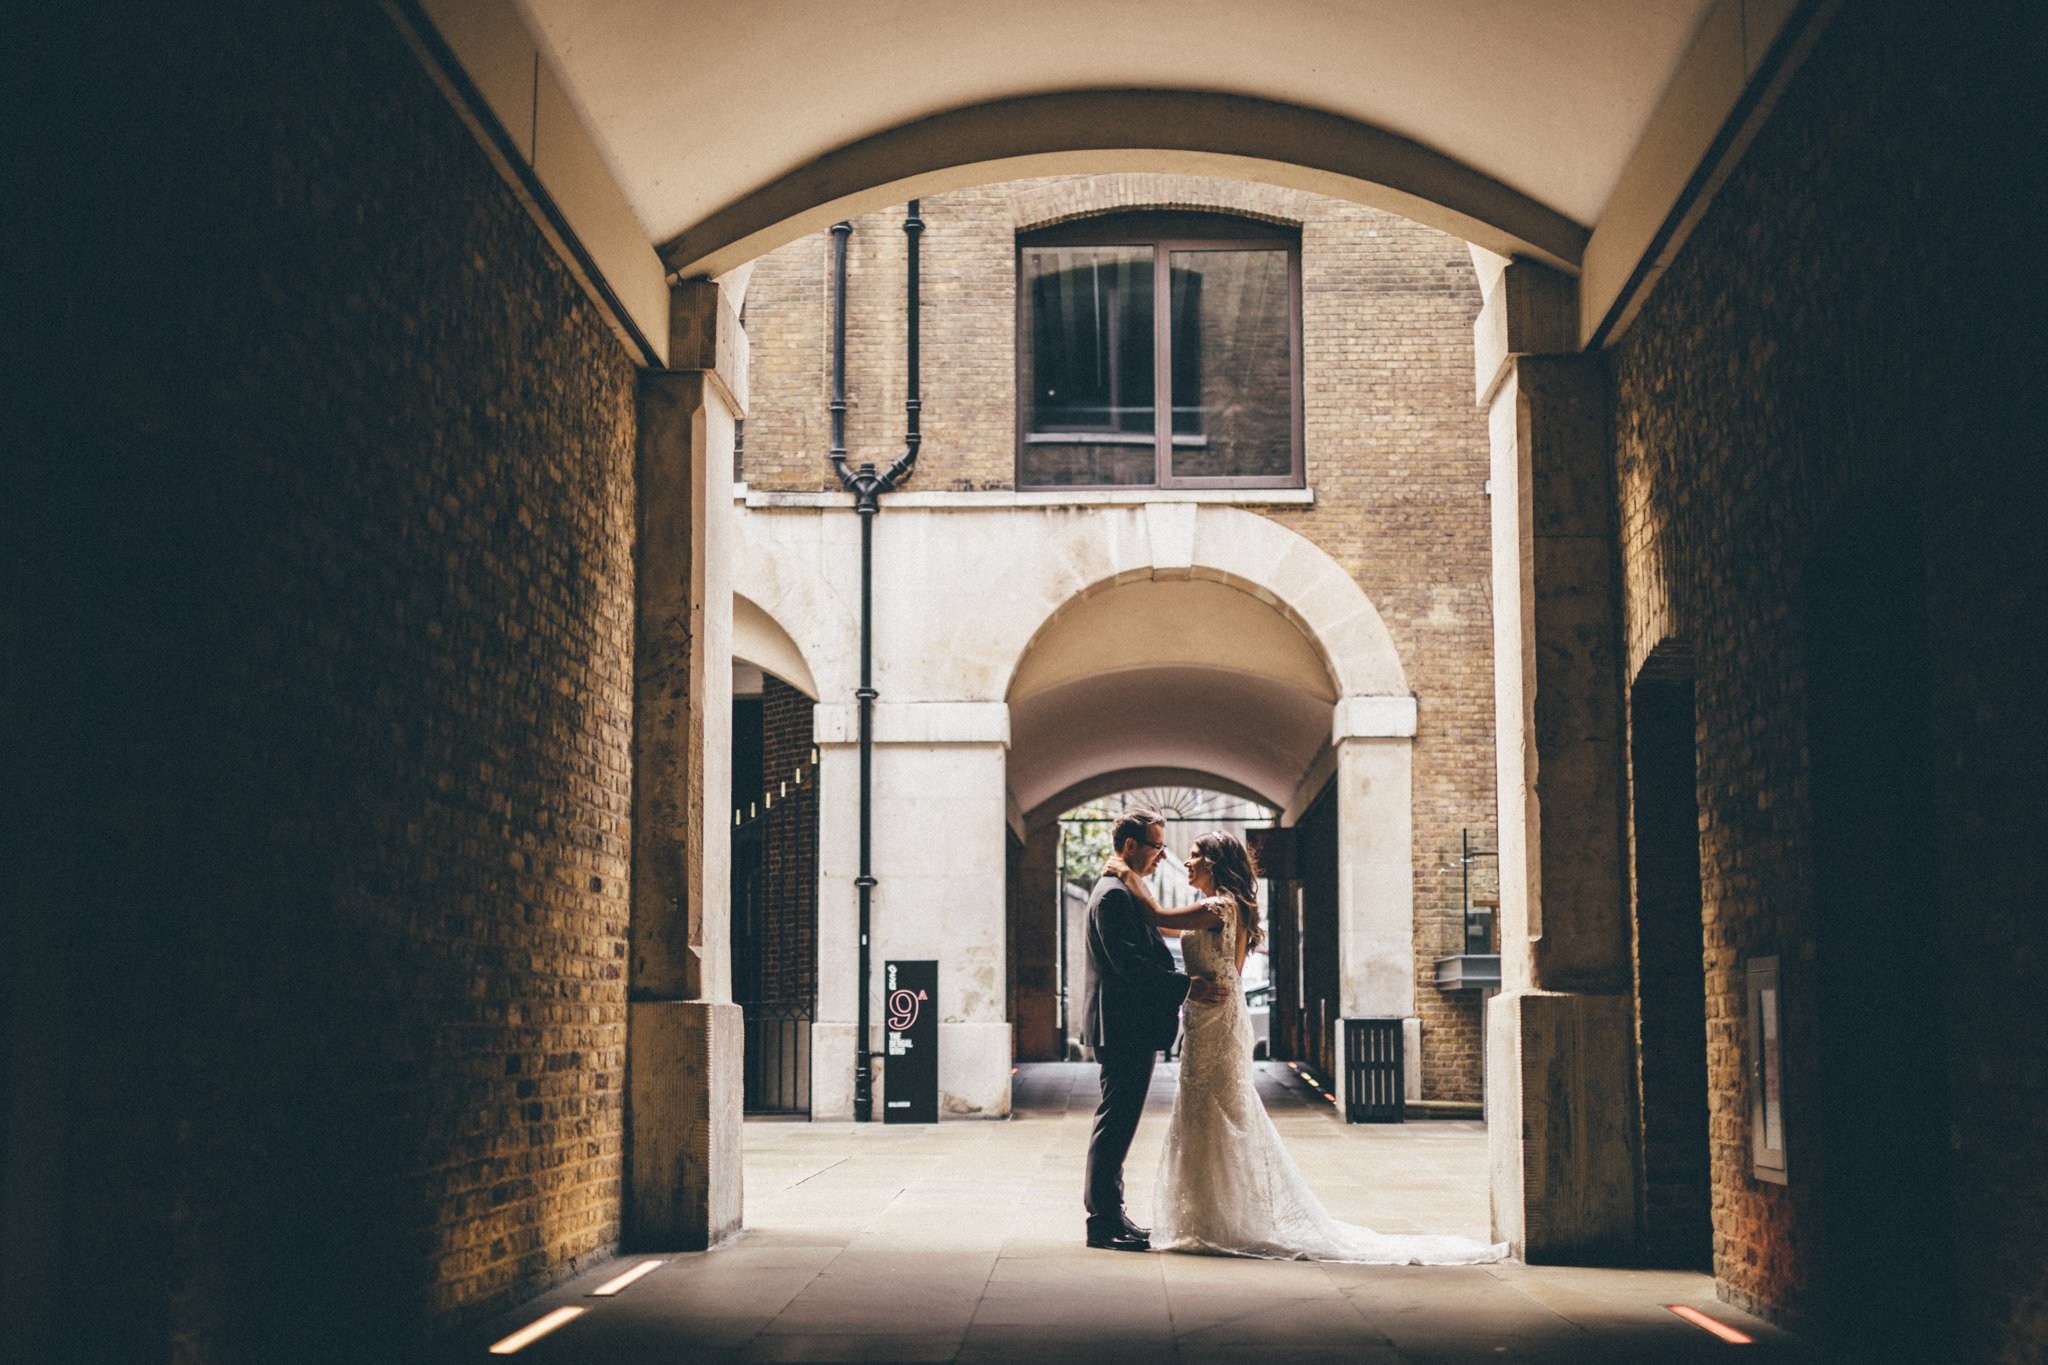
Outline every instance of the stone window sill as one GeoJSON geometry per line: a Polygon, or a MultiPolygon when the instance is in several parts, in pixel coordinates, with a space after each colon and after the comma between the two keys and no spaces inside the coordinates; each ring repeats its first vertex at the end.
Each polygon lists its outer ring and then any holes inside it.
{"type": "MultiPolygon", "coordinates": [[[[1133,488],[1024,491],[1005,490],[961,491],[911,489],[884,495],[886,506],[901,508],[927,508],[951,510],[1063,506],[1110,507],[1179,503],[1254,506],[1310,506],[1315,502],[1312,488],[1269,488],[1177,489],[1133,488]]],[[[733,484],[734,501],[751,509],[808,509],[851,510],[851,496],[843,491],[772,491],[751,489],[743,482],[733,484]]]]}

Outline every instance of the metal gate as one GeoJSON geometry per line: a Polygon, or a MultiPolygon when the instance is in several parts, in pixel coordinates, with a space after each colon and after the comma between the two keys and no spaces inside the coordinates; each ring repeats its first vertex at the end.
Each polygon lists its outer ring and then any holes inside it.
{"type": "Polygon", "coordinates": [[[744,1030],[744,1109],[749,1114],[810,1114],[810,1093],[812,1008],[809,1002],[755,1002],[743,1004],[744,1030]]]}

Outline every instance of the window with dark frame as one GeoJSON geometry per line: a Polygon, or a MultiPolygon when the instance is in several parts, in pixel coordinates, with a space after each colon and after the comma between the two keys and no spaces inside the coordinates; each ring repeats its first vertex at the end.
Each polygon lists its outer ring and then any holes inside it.
{"type": "Polygon", "coordinates": [[[1102,216],[1018,236],[1018,485],[1020,489],[1147,487],[1297,487],[1302,486],[1299,234],[1296,230],[1218,213],[1148,212],[1102,216]]]}

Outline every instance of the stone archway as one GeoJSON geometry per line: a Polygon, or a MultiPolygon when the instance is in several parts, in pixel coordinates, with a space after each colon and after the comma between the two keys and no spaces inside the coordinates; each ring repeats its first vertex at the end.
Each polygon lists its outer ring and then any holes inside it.
{"type": "MultiPolygon", "coordinates": [[[[953,1115],[1006,1113],[1010,1054],[1003,925],[1009,844],[1027,837],[1024,813],[1065,787],[1112,769],[1165,766],[1212,773],[1282,806],[1303,805],[1329,780],[1357,818],[1339,867],[1345,1009],[1353,1014],[1414,1017],[1410,771],[1415,705],[1387,628],[1358,584],[1318,547],[1269,519],[1233,506],[1180,502],[1106,507],[902,505],[886,509],[876,528],[874,957],[937,957],[942,963],[942,1106],[953,1115]],[[1121,751],[1098,733],[1078,766],[1060,759],[1030,772],[1042,725],[1132,700],[1154,685],[1212,698],[1210,709],[1178,729],[1177,748],[1121,751]],[[1170,626],[1106,656],[1091,642],[1131,595],[1201,613],[1227,607],[1256,644],[1235,667],[1170,647],[1170,626]],[[1267,715],[1284,743],[1241,723],[1242,715],[1267,715]],[[931,592],[938,585],[983,585],[957,597],[931,592]],[[944,851],[933,849],[932,830],[946,830],[944,851]]],[[[819,690],[816,733],[821,759],[820,962],[813,1113],[849,1112],[856,1009],[854,843],[858,797],[853,694],[858,668],[858,602],[830,567],[857,564],[857,524],[849,509],[813,506],[742,507],[736,514],[735,590],[772,614],[812,667],[819,690]]]]}
{"type": "Polygon", "coordinates": [[[818,687],[802,648],[782,627],[771,614],[741,592],[735,592],[733,603],[734,634],[732,651],[735,661],[747,663],[774,675],[812,699],[818,700],[818,687]]]}
{"type": "MultiPolygon", "coordinates": [[[[1338,1009],[1342,1016],[1403,1018],[1412,1047],[1420,1044],[1415,1012],[1411,770],[1414,709],[1399,659],[1371,600],[1333,560],[1289,530],[1239,508],[1155,503],[1126,525],[1074,517],[1039,540],[1042,570],[1011,566],[1020,591],[1054,599],[1017,654],[1004,693],[1010,719],[1009,792],[1030,857],[1063,796],[1098,788],[1109,771],[1183,771],[1255,794],[1293,822],[1333,783],[1345,830],[1336,852],[1338,1009]]],[[[1007,623],[981,621],[974,647],[993,651],[1007,623]]],[[[1419,1089],[1419,1068],[1410,1068],[1410,1090],[1419,1089]]]]}
{"type": "Polygon", "coordinates": [[[1112,89],[1038,94],[945,110],[840,147],[680,231],[660,247],[666,268],[686,276],[715,276],[831,222],[890,203],[969,185],[1047,175],[1132,170],[1226,176],[1316,192],[1394,211],[1498,252],[1576,271],[1589,234],[1567,217],[1419,143],[1384,129],[1290,103],[1199,91],[1112,89]]]}

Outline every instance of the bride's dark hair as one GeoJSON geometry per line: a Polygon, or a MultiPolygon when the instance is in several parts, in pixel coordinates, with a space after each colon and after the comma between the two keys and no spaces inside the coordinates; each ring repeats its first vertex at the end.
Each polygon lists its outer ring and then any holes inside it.
{"type": "Polygon", "coordinates": [[[1258,905],[1258,871],[1255,861],[1244,843],[1227,831],[1218,830],[1203,835],[1194,842],[1193,849],[1208,861],[1216,890],[1231,896],[1239,906],[1241,918],[1247,927],[1249,948],[1256,948],[1264,941],[1264,933],[1258,905]]]}

